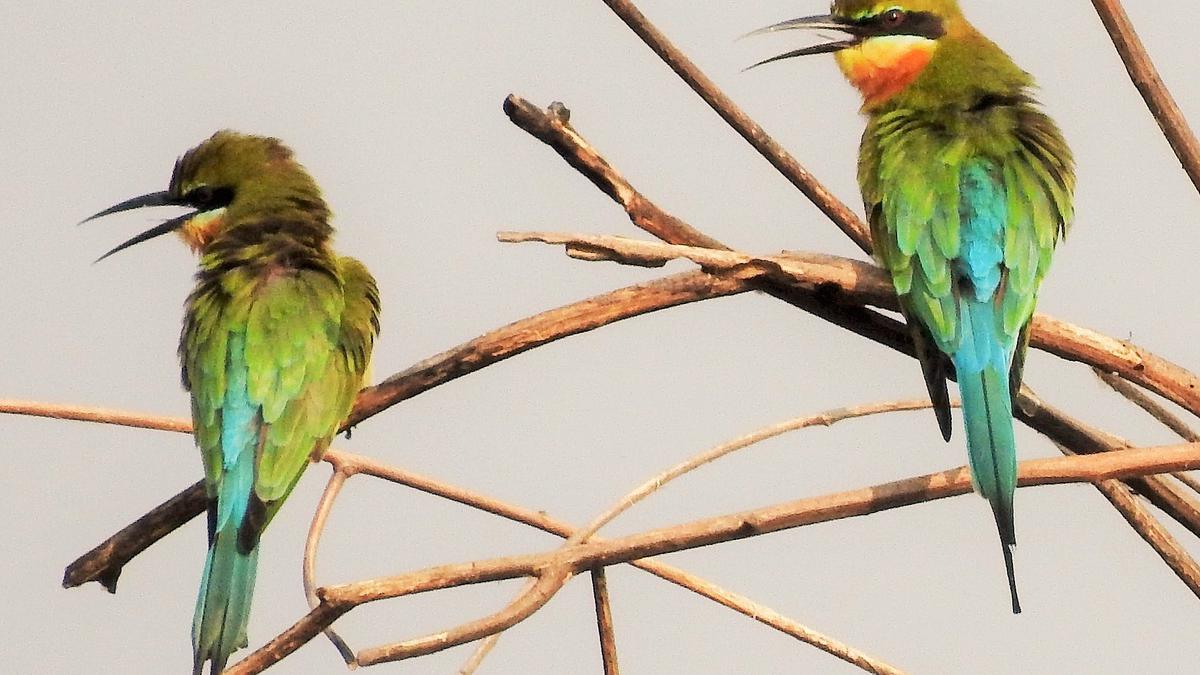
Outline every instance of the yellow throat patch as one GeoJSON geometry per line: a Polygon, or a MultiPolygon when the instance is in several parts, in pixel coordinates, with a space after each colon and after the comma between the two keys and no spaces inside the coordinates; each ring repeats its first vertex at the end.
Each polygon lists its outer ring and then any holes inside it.
{"type": "Polygon", "coordinates": [[[845,76],[862,93],[866,107],[880,103],[895,95],[910,85],[928,64],[938,46],[937,41],[917,36],[895,35],[871,38],[856,46],[837,52],[836,59],[845,76]]]}
{"type": "Polygon", "coordinates": [[[179,235],[188,246],[195,252],[201,251],[213,237],[216,232],[222,227],[225,215],[225,208],[215,209],[215,210],[198,213],[187,221],[179,231],[179,235]]]}

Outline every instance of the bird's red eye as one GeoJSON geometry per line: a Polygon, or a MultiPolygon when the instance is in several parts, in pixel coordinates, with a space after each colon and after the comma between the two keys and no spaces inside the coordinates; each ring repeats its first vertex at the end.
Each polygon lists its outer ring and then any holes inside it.
{"type": "Polygon", "coordinates": [[[888,27],[896,27],[902,25],[908,17],[905,11],[897,8],[893,8],[886,11],[881,17],[882,23],[888,27]]]}

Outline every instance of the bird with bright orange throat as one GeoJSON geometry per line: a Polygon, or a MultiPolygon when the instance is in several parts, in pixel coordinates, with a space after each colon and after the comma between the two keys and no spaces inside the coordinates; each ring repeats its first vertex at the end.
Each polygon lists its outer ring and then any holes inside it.
{"type": "Polygon", "coordinates": [[[835,0],[830,14],[785,21],[756,32],[772,32],[796,29],[838,31],[846,38],[785,53],[755,65],[811,54],[833,53],[844,75],[863,95],[867,124],[859,149],[858,178],[872,233],[875,258],[891,273],[944,438],[950,439],[951,423],[947,378],[955,375],[959,383],[971,473],[977,491],[989,501],[1001,539],[1013,611],[1020,612],[1012,555],[1015,538],[1013,506],[1017,472],[1011,401],[1019,388],[1038,290],[1057,244],[1073,218],[1074,159],[1057,126],[1032,98],[1033,79],[965,19],[956,0],[835,0]]]}

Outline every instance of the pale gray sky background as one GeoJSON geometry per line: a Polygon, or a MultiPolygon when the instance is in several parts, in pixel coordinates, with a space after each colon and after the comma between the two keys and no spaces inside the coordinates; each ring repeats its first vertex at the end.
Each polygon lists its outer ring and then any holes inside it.
{"type": "MultiPolygon", "coordinates": [[[[0,29],[4,102],[0,109],[0,220],[10,238],[0,250],[0,396],[186,415],[174,347],[195,261],[180,243],[162,238],[94,266],[97,255],[158,220],[149,211],[74,227],[81,218],[126,197],[164,188],[175,157],[221,127],[279,136],[322,184],[336,213],[339,248],[369,264],[384,293],[383,335],[376,349],[376,378],[523,316],[663,273],[571,261],[554,249],[496,244],[497,229],[568,229],[639,236],[618,209],[545,147],[511,125],[500,110],[507,93],[569,104],[575,124],[648,196],[719,239],[759,253],[791,248],[857,255],[849,242],[670,73],[598,0],[508,2],[296,3],[10,2],[0,29]]],[[[581,523],[653,473],[723,440],[793,416],[848,404],[923,395],[917,364],[765,297],[746,295],[640,318],[545,347],[408,401],[359,427],[346,448],[581,523]]],[[[1181,673],[1200,662],[1200,604],[1092,488],[1073,486],[1019,491],[1017,569],[1026,612],[1011,616],[992,519],[983,500],[968,497],[668,556],[669,560],[915,673],[1181,673]]],[[[192,609],[205,548],[199,519],[143,554],[126,569],[115,597],[95,585],[69,592],[59,587],[64,564],[198,477],[200,464],[188,436],[5,416],[3,429],[1,664],[11,673],[187,672],[192,609]]],[[[1193,275],[1200,243],[1200,203],[1123,72],[1089,2],[966,2],[968,15],[1039,79],[1042,99],[1073,145],[1080,165],[1077,222],[1044,288],[1041,310],[1143,345],[1191,369],[1200,368],[1193,275]]],[[[645,0],[641,7],[740,103],[846,201],[858,206],[853,163],[861,124],[857,98],[828,58],[816,57],[740,73],[747,64],[804,43],[800,35],[734,40],[767,23],[825,10],[824,0],[709,2],[645,0]]],[[[944,445],[931,415],[923,412],[808,432],[756,447],[673,485],[605,531],[617,534],[953,467],[964,461],[962,432],[944,445]]],[[[627,673],[857,673],[807,646],[631,568],[615,568],[610,577],[622,666],[627,673]]],[[[545,550],[558,540],[414,492],[356,479],[337,507],[321,558],[321,581],[331,583],[502,554],[545,550]]],[[[539,613],[504,636],[482,673],[601,673],[588,584],[579,577],[539,613]]],[[[299,577],[303,533],[329,469],[313,468],[266,536],[250,636],[254,647],[289,625],[306,609],[299,577]]],[[[496,610],[520,587],[513,583],[410,598],[357,610],[337,624],[355,646],[414,637],[496,610]]],[[[1188,0],[1130,0],[1128,8],[1188,116],[1200,122],[1194,31],[1200,7],[1188,0]]],[[[1104,390],[1085,370],[1036,352],[1027,379],[1047,400],[1141,443],[1173,440],[1104,390]]],[[[281,673],[340,673],[336,652],[318,639],[276,669],[281,673]]],[[[467,656],[471,647],[376,670],[387,673],[452,673],[467,656]]],[[[1049,442],[1022,428],[1018,436],[1022,458],[1055,455],[1049,442]]]]}

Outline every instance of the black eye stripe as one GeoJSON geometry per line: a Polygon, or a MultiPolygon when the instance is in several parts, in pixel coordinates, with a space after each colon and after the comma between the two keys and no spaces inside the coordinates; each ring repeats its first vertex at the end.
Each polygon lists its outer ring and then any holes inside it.
{"type": "Polygon", "coordinates": [[[936,39],[942,37],[945,33],[945,28],[940,18],[931,12],[903,12],[903,19],[898,21],[888,21],[889,11],[859,19],[854,23],[862,28],[868,37],[874,37],[892,35],[905,35],[936,39]]]}
{"type": "Polygon", "coordinates": [[[200,186],[191,190],[183,196],[183,201],[190,205],[203,210],[211,210],[227,206],[233,201],[234,193],[231,188],[223,187],[214,188],[207,186],[200,186]]]}

